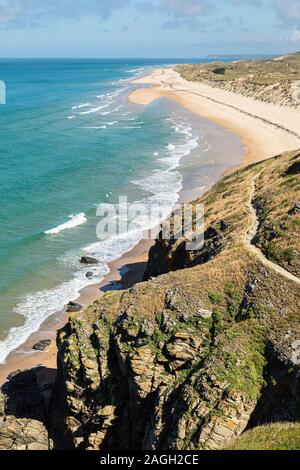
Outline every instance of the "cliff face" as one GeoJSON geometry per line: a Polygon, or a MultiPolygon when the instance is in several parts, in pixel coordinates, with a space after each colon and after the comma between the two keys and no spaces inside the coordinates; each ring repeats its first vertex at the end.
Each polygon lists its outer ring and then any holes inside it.
{"type": "Polygon", "coordinates": [[[251,356],[253,349],[255,357],[249,357],[245,366],[253,369],[249,376],[245,378],[245,389],[231,389],[222,356],[228,340],[226,332],[219,337],[220,344],[213,346],[215,339],[216,319],[210,311],[206,310],[196,296],[179,288],[172,289],[162,281],[156,281],[149,292],[148,286],[141,286],[134,292],[122,295],[116,294],[109,301],[111,305],[110,314],[116,307],[120,318],[109,318],[105,306],[97,305],[97,313],[89,312],[92,325],[86,326],[74,318],[60,336],[61,345],[60,354],[61,361],[60,372],[66,385],[65,406],[65,420],[67,436],[71,446],[86,449],[113,449],[118,448],[161,449],[216,448],[240,433],[246,426],[254,406],[262,376],[264,361],[262,353],[263,345],[261,333],[252,322],[246,327],[254,330],[250,335],[243,324],[242,330],[233,328],[230,334],[239,338],[234,350],[237,358],[245,351],[251,356]]]}
{"type": "Polygon", "coordinates": [[[297,274],[299,261],[298,242],[299,215],[295,207],[300,198],[299,172],[295,170],[300,160],[300,152],[293,152],[251,167],[224,179],[200,200],[206,208],[206,239],[204,247],[196,252],[186,252],[184,238],[177,241],[158,241],[151,252],[144,282],[125,292],[110,293],[82,312],[73,315],[58,337],[58,380],[52,407],[54,445],[58,448],[97,449],[220,449],[226,446],[247,428],[276,421],[294,421],[299,419],[298,396],[300,353],[299,346],[300,330],[299,285],[288,273],[297,274]],[[261,256],[253,254],[247,241],[253,222],[249,210],[250,202],[256,208],[258,199],[265,210],[258,210],[258,245],[270,222],[281,228],[274,238],[264,236],[261,256]],[[275,239],[278,250],[292,250],[293,256],[284,258],[281,264],[287,272],[282,274],[274,270],[270,245],[275,239]],[[272,262],[267,265],[265,256],[272,262]]]}
{"type": "Polygon", "coordinates": [[[52,378],[48,372],[45,376],[45,370],[41,367],[33,370],[22,371],[18,371],[14,373],[9,377],[9,381],[3,386],[0,395],[0,450],[47,450],[52,448],[52,443],[49,437],[47,427],[51,398],[56,374],[54,373],[52,378]]]}
{"type": "Polygon", "coordinates": [[[275,446],[284,441],[285,448],[295,448],[299,440],[299,426],[280,423],[299,421],[299,367],[300,361],[299,248],[300,151],[286,154],[238,172],[224,179],[199,200],[205,207],[205,244],[200,250],[186,251],[186,239],[157,241],[150,253],[144,281],[128,291],[109,293],[86,309],[71,316],[69,322],[58,334],[58,373],[55,390],[41,369],[19,372],[13,375],[0,394],[0,449],[73,449],[94,450],[139,449],[206,449],[266,447],[265,438],[266,429],[273,433],[275,446]],[[243,438],[236,440],[244,430],[255,428],[243,438]],[[276,422],[275,426],[258,428],[276,422]]]}

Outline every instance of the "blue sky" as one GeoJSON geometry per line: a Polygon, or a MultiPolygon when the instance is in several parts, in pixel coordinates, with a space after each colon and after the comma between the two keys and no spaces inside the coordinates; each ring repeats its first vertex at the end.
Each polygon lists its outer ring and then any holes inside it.
{"type": "Polygon", "coordinates": [[[0,0],[0,57],[155,57],[186,58],[201,57],[211,54],[220,54],[281,53],[300,50],[300,0],[0,0]]]}

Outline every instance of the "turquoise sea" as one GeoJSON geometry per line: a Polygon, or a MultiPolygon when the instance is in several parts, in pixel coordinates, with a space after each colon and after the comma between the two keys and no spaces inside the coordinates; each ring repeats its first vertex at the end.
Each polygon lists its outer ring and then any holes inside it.
{"type": "Polygon", "coordinates": [[[208,149],[203,133],[199,136],[199,129],[195,130],[189,114],[172,103],[162,100],[147,107],[131,105],[127,101],[127,95],[134,86],[131,82],[134,78],[148,73],[154,67],[171,65],[175,61],[112,60],[0,60],[0,79],[5,81],[7,89],[7,104],[0,107],[0,363],[5,360],[9,352],[21,345],[50,315],[63,308],[69,300],[75,300],[83,287],[99,282],[108,271],[107,262],[118,258],[136,245],[141,238],[142,224],[128,236],[111,237],[105,241],[96,240],[96,226],[99,221],[96,215],[97,206],[102,203],[117,203],[119,195],[126,195],[129,201],[141,201],[147,204],[164,199],[168,212],[176,202],[181,189],[183,176],[179,169],[181,159],[198,152],[199,157],[208,149]],[[85,275],[92,269],[83,267],[79,262],[82,254],[96,257],[102,262],[93,268],[93,277],[89,280],[85,275]]]}

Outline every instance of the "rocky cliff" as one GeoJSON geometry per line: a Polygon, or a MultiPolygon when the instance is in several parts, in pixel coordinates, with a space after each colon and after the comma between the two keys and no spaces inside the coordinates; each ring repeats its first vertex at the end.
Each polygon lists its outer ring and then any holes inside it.
{"type": "MultiPolygon", "coordinates": [[[[299,217],[300,185],[299,174],[300,152],[293,152],[250,167],[225,178],[199,200],[205,207],[205,244],[200,250],[186,251],[186,239],[158,241],[150,252],[145,281],[127,291],[109,293],[82,312],[73,314],[65,327],[58,333],[58,377],[50,411],[42,421],[51,433],[50,445],[58,449],[108,450],[125,449],[219,449],[227,447],[246,430],[274,422],[293,422],[299,420],[300,320],[298,275],[299,271],[299,217]],[[252,250],[248,239],[254,223],[249,204],[256,209],[258,221],[254,241],[259,248],[257,256],[252,250]],[[278,263],[282,268],[282,273],[272,268],[278,263]]],[[[299,434],[299,426],[288,428],[299,434]]],[[[7,410],[2,421],[7,422],[7,410]]]]}

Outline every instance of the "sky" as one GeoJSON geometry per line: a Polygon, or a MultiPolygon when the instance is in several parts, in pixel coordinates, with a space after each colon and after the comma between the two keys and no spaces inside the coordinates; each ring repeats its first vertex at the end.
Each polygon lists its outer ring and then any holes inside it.
{"type": "Polygon", "coordinates": [[[0,57],[37,58],[41,57],[98,58],[197,58],[218,54],[279,54],[300,50],[300,0],[0,0],[0,57]]]}

